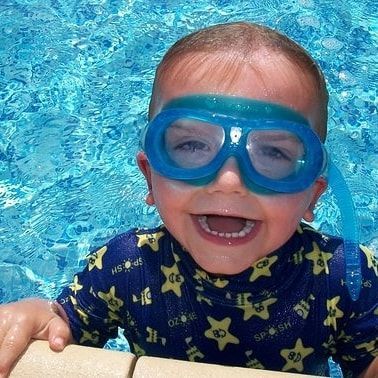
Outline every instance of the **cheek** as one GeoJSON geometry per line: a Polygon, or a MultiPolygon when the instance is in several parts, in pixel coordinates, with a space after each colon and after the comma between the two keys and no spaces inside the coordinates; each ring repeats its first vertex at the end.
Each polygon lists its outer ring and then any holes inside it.
{"type": "Polygon", "coordinates": [[[280,221],[297,224],[303,217],[306,211],[309,207],[311,202],[311,193],[307,191],[298,194],[274,196],[266,200],[266,207],[272,215],[272,219],[276,219],[280,221]]]}
{"type": "Polygon", "coordinates": [[[152,192],[155,202],[156,206],[160,213],[164,213],[167,211],[182,210],[190,195],[192,187],[179,181],[174,180],[170,180],[156,174],[152,174],[152,192]]]}

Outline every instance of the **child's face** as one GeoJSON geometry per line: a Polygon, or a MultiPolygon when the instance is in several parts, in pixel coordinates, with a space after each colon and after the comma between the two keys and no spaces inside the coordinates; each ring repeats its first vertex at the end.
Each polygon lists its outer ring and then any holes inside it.
{"type": "MultiPolygon", "coordinates": [[[[159,175],[151,169],[144,153],[138,153],[138,163],[147,180],[150,191],[146,203],[156,205],[164,223],[171,233],[185,248],[202,268],[210,273],[227,274],[236,274],[248,268],[255,262],[283,245],[292,235],[301,219],[312,220],[315,203],[326,187],[324,179],[318,179],[314,185],[303,192],[292,194],[264,195],[253,193],[244,184],[234,157],[229,158],[219,172],[214,181],[204,186],[195,186],[179,181],[168,179],[159,175]],[[238,237],[227,238],[219,233],[234,233],[239,233],[238,237]],[[208,228],[215,232],[209,233],[208,228]]],[[[284,58],[269,59],[269,55],[263,52],[256,57],[253,65],[241,65],[237,75],[231,81],[210,73],[219,57],[208,58],[201,68],[194,69],[192,73],[183,79],[166,75],[164,82],[157,87],[157,114],[161,107],[173,98],[200,93],[222,94],[262,100],[282,104],[299,112],[307,118],[311,125],[316,120],[319,104],[311,89],[311,82],[293,65],[284,58]]],[[[186,63],[185,59],[181,63],[184,67],[186,63]]]]}

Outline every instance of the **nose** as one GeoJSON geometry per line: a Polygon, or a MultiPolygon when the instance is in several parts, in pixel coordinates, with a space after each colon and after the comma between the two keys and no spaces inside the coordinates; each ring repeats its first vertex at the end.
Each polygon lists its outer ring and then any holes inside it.
{"type": "Polygon", "coordinates": [[[218,172],[216,176],[212,182],[208,184],[207,189],[209,193],[217,192],[230,193],[238,193],[244,195],[248,193],[248,189],[245,185],[242,178],[241,173],[238,166],[237,160],[233,157],[229,157],[218,172]]]}

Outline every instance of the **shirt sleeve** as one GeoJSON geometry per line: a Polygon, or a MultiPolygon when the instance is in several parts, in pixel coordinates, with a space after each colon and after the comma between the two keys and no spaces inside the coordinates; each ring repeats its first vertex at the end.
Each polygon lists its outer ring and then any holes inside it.
{"type": "Polygon", "coordinates": [[[344,326],[337,340],[337,349],[333,359],[340,364],[345,377],[355,377],[365,369],[378,355],[378,267],[377,260],[372,251],[365,247],[361,246],[361,256],[362,286],[359,298],[356,302],[350,300],[349,309],[344,326]]]}
{"type": "Polygon", "coordinates": [[[114,274],[124,267],[129,245],[132,245],[132,233],[116,237],[106,245],[92,252],[87,258],[88,263],[83,271],[74,276],[72,283],[63,289],[57,300],[63,307],[68,317],[71,330],[73,337],[78,344],[90,346],[101,347],[106,343],[108,339],[116,337],[118,332],[118,326],[124,327],[123,321],[125,312],[125,288],[128,284],[123,280],[119,280],[120,275],[114,274]]]}

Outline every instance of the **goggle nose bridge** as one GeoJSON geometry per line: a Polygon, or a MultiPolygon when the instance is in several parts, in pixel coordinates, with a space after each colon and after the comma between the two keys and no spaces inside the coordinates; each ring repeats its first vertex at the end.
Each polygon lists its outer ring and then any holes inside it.
{"type": "Polygon", "coordinates": [[[231,126],[229,134],[231,140],[231,144],[233,145],[235,144],[239,144],[239,142],[243,134],[243,129],[239,126],[231,126]]]}

